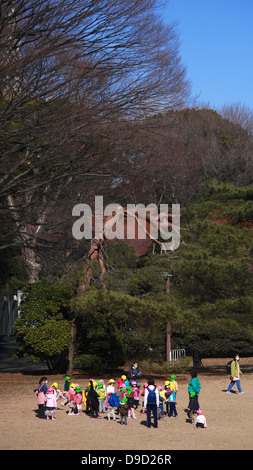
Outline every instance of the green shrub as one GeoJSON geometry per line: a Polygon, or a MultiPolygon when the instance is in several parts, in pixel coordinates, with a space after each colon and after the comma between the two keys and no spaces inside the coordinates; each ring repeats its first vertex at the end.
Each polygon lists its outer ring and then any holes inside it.
{"type": "Polygon", "coordinates": [[[84,370],[88,369],[92,370],[97,371],[103,370],[105,368],[105,364],[101,358],[96,355],[92,354],[88,354],[84,355],[75,357],[74,361],[73,362],[74,368],[78,369],[82,369],[84,370]]]}

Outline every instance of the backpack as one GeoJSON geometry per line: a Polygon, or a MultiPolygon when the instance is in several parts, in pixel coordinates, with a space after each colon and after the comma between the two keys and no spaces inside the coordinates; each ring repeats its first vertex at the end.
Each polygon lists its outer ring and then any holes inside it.
{"type": "Polygon", "coordinates": [[[109,405],[114,407],[114,406],[118,408],[119,407],[119,403],[120,403],[118,398],[116,394],[114,393],[112,394],[111,395],[108,400],[108,403],[109,405]]]}
{"type": "Polygon", "coordinates": [[[228,373],[231,375],[231,364],[233,361],[234,360],[230,360],[227,364],[226,368],[228,373]]]}
{"type": "Polygon", "coordinates": [[[155,390],[156,392],[156,388],[155,386],[153,390],[151,390],[148,386],[147,389],[149,393],[148,392],[147,402],[148,404],[152,404],[155,405],[156,403],[156,395],[155,390]]]}

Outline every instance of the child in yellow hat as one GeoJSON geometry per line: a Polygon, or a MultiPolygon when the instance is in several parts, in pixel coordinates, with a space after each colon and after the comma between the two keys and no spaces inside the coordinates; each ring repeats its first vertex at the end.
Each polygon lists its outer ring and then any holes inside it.
{"type": "Polygon", "coordinates": [[[178,415],[176,407],[176,394],[175,387],[173,383],[173,381],[170,385],[170,389],[172,393],[170,394],[168,398],[169,404],[169,411],[168,416],[171,417],[174,415],[176,417],[178,417],[178,415]]]}

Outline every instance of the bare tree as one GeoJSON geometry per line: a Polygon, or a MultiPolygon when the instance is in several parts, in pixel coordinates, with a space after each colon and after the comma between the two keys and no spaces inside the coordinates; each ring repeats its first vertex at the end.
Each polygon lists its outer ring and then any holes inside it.
{"type": "Polygon", "coordinates": [[[253,110],[248,106],[244,105],[239,102],[238,102],[227,105],[223,105],[223,106],[219,111],[223,118],[227,119],[235,124],[237,124],[247,131],[248,134],[253,134],[253,110]]]}
{"type": "Polygon", "coordinates": [[[17,244],[24,249],[31,280],[38,280],[40,267],[34,251],[40,245],[42,250],[49,244],[44,234],[49,231],[48,221],[52,222],[54,208],[58,207],[66,190],[75,198],[75,184],[87,195],[87,186],[91,190],[95,177],[103,185],[108,176],[107,149],[110,157],[109,142],[113,137],[110,132],[113,121],[123,118],[128,120],[162,109],[181,105],[189,97],[189,85],[186,79],[186,72],[180,60],[177,34],[173,25],[165,26],[155,11],[160,2],[156,0],[99,0],[95,2],[91,0],[8,0],[1,3],[0,15],[0,91],[1,95],[0,120],[0,136],[1,148],[0,185],[1,211],[10,214],[15,224],[16,236],[9,239],[4,235],[2,246],[17,244]]]}

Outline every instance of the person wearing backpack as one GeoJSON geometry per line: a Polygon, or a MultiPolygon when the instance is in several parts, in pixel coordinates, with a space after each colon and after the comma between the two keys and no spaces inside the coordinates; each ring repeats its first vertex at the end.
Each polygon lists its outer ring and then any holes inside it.
{"type": "Polygon", "coordinates": [[[158,413],[157,413],[159,405],[159,395],[158,390],[154,383],[154,380],[149,380],[148,383],[148,387],[146,387],[144,397],[144,408],[146,409],[147,417],[147,427],[151,429],[151,412],[153,413],[154,421],[154,427],[158,429],[158,413]]]}

